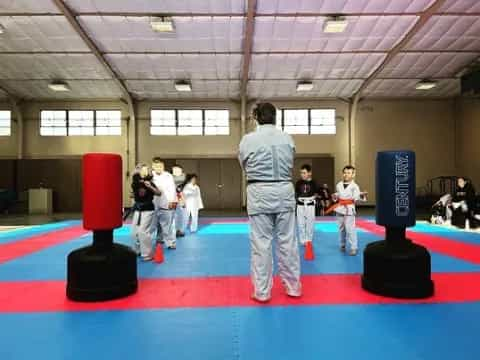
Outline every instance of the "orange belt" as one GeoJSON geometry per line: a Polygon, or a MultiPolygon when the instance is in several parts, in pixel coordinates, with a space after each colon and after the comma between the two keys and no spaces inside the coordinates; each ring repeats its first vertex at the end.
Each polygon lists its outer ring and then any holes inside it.
{"type": "Polygon", "coordinates": [[[331,213],[337,208],[341,206],[354,205],[355,203],[355,201],[351,199],[344,200],[340,199],[339,201],[332,205],[326,210],[324,214],[327,215],[331,213]]]}

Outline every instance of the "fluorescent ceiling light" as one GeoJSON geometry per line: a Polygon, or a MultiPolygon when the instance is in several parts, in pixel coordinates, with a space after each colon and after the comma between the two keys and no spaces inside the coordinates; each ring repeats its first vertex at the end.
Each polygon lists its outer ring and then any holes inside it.
{"type": "Polygon", "coordinates": [[[324,33],[340,33],[344,32],[348,24],[347,18],[338,16],[334,16],[326,19],[324,23],[323,29],[324,33]]]}
{"type": "Polygon", "coordinates": [[[435,88],[437,85],[437,83],[433,81],[423,80],[416,84],[416,90],[429,90],[435,88]]]}
{"type": "Polygon", "coordinates": [[[48,86],[52,91],[61,92],[63,92],[70,91],[70,87],[66,83],[62,82],[53,82],[48,85],[48,86]]]}
{"type": "Polygon", "coordinates": [[[153,31],[157,32],[170,33],[175,31],[173,19],[170,17],[152,17],[150,20],[150,24],[153,31]]]}
{"type": "Polygon", "coordinates": [[[189,82],[185,81],[180,81],[175,83],[175,89],[180,92],[191,92],[192,90],[191,84],[189,82]]]}
{"type": "Polygon", "coordinates": [[[300,92],[303,91],[311,91],[313,88],[313,83],[311,82],[303,81],[305,82],[301,82],[297,83],[297,88],[296,90],[300,92]]]}
{"type": "Polygon", "coordinates": [[[0,34],[3,34],[5,32],[5,28],[1,23],[0,25],[0,34]]]}

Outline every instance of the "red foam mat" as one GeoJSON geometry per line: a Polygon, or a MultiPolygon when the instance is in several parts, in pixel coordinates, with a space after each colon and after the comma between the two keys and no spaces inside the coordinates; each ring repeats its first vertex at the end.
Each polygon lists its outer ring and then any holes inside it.
{"type": "MultiPolygon", "coordinates": [[[[480,264],[480,245],[462,242],[428,234],[417,233],[412,231],[407,231],[407,237],[415,243],[423,246],[434,252],[442,254],[476,264],[480,264]]],[[[357,226],[365,230],[378,235],[385,235],[385,229],[375,223],[362,220],[357,220],[357,226]]]]}
{"type": "MultiPolygon", "coordinates": [[[[210,277],[212,278],[146,279],[140,281],[138,293],[123,299],[99,303],[74,303],[65,298],[65,281],[0,282],[0,312],[6,313],[17,312],[97,311],[102,310],[160,309],[241,306],[264,306],[250,300],[251,288],[249,277],[210,277]]],[[[304,296],[300,299],[292,299],[286,296],[281,288],[280,282],[276,278],[272,301],[266,306],[279,305],[284,306],[342,304],[395,304],[461,302],[480,301],[480,273],[444,273],[433,275],[436,288],[435,296],[429,299],[417,300],[403,300],[387,298],[368,293],[360,288],[360,275],[315,275],[303,276],[304,296]]]]}
{"type": "Polygon", "coordinates": [[[10,243],[0,244],[0,264],[20,257],[25,256],[52,246],[60,244],[81,236],[89,232],[85,230],[80,226],[76,226],[65,229],[40,235],[25,238],[21,240],[10,243]]]}

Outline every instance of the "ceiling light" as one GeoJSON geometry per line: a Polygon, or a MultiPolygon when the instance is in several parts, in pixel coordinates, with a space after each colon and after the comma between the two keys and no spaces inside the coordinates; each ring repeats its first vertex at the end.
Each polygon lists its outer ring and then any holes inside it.
{"type": "Polygon", "coordinates": [[[313,88],[313,83],[308,81],[305,81],[297,83],[297,87],[296,90],[300,92],[303,91],[311,91],[313,88]]]}
{"type": "Polygon", "coordinates": [[[150,20],[150,24],[153,31],[157,32],[170,33],[175,31],[173,19],[170,17],[152,17],[150,20]]]}
{"type": "Polygon", "coordinates": [[[1,23],[0,25],[0,34],[3,34],[5,32],[5,28],[1,23]]]}
{"type": "Polygon", "coordinates": [[[175,89],[179,92],[191,92],[192,90],[191,84],[189,82],[185,81],[179,81],[175,83],[175,89]]]}
{"type": "Polygon", "coordinates": [[[416,90],[429,90],[434,88],[438,85],[437,84],[435,81],[423,80],[416,84],[416,90]]]}
{"type": "Polygon", "coordinates": [[[52,91],[61,92],[63,92],[70,91],[70,87],[66,83],[62,82],[53,82],[48,85],[48,86],[52,91]]]}
{"type": "Polygon", "coordinates": [[[344,32],[348,24],[348,20],[344,17],[338,16],[333,16],[328,18],[327,18],[324,23],[323,29],[324,33],[340,33],[344,32]]]}

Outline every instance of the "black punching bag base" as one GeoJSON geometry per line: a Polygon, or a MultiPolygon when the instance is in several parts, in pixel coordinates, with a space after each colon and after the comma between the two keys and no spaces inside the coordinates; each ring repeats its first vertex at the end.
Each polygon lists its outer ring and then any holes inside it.
{"type": "Polygon", "coordinates": [[[107,235],[107,241],[103,238],[94,233],[94,244],[74,251],[69,254],[67,262],[67,296],[70,300],[84,302],[104,301],[121,298],[132,294],[136,292],[138,287],[137,272],[137,256],[131,249],[126,246],[113,243],[113,239],[109,241],[112,235],[107,235]]]}
{"type": "Polygon", "coordinates": [[[431,297],[434,293],[434,285],[431,279],[431,262],[430,255],[426,248],[413,243],[409,240],[405,239],[398,242],[380,241],[369,244],[364,251],[364,272],[362,278],[362,285],[363,289],[375,294],[388,297],[410,299],[417,299],[431,297]]]}

